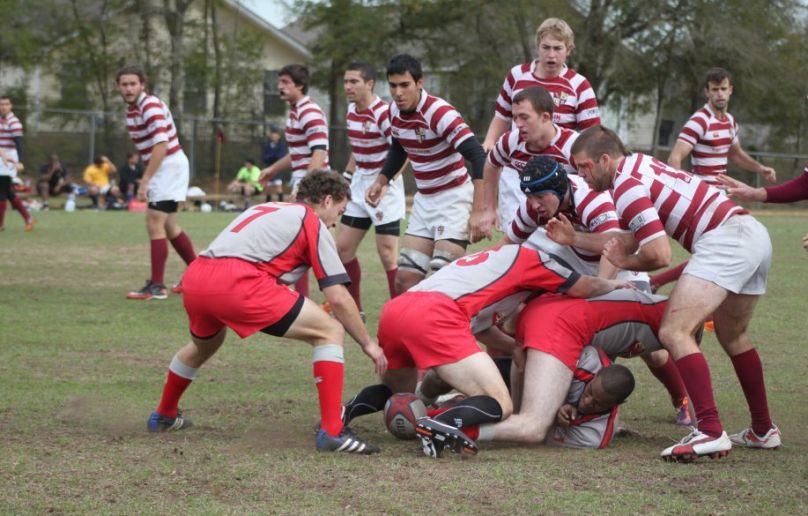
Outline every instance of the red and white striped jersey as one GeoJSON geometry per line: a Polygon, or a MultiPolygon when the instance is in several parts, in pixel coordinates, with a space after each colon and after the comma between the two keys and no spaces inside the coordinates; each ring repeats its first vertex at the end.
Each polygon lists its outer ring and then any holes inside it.
{"type": "Polygon", "coordinates": [[[292,163],[293,173],[305,173],[311,162],[313,152],[311,147],[320,146],[326,147],[326,159],[323,165],[325,169],[329,168],[327,153],[329,145],[328,134],[328,126],[326,116],[322,109],[307,96],[290,107],[290,111],[286,123],[285,134],[292,163]]]}
{"type": "Polygon", "coordinates": [[[13,138],[23,137],[23,125],[12,111],[5,116],[0,116],[0,147],[8,158],[18,161],[17,149],[13,138]]]}
{"type": "Polygon", "coordinates": [[[154,146],[162,142],[167,142],[166,157],[182,150],[179,141],[171,112],[165,104],[155,96],[142,93],[135,103],[128,107],[126,118],[128,131],[143,161],[148,162],[151,156],[154,146]]]}
{"type": "Polygon", "coordinates": [[[440,292],[453,299],[470,319],[472,332],[476,334],[492,326],[515,311],[519,304],[533,291],[566,292],[581,276],[557,262],[549,255],[540,251],[516,245],[505,245],[476,253],[456,260],[411,288],[410,291],[440,292]]]}
{"type": "MultiPolygon", "coordinates": [[[[601,233],[620,230],[619,220],[611,194],[607,191],[598,192],[589,187],[581,176],[568,176],[571,189],[571,204],[564,214],[579,231],[591,233],[601,233]]],[[[521,243],[528,239],[538,228],[547,224],[548,220],[540,217],[539,213],[529,205],[527,198],[523,198],[511,223],[506,228],[506,235],[511,242],[521,243]]],[[[572,246],[573,251],[584,260],[595,262],[600,260],[600,254],[577,248],[572,246]]]]}
{"type": "Polygon", "coordinates": [[[680,242],[685,249],[691,252],[695,244],[703,234],[719,226],[732,215],[748,213],[728,198],[724,192],[689,173],[677,170],[650,156],[638,153],[624,157],[618,166],[613,185],[613,195],[621,224],[632,231],[641,246],[666,234],[680,242]]]}
{"type": "Polygon", "coordinates": [[[367,109],[357,112],[355,103],[349,103],[346,119],[348,137],[356,164],[355,174],[374,175],[381,171],[390,146],[391,128],[389,114],[389,104],[376,97],[367,109]]]}
{"type": "Polygon", "coordinates": [[[534,86],[540,86],[547,90],[553,98],[555,105],[553,120],[556,124],[566,128],[581,131],[591,126],[601,124],[599,109],[595,93],[587,79],[565,65],[559,76],[551,79],[539,79],[535,73],[538,62],[534,61],[515,66],[509,71],[495,105],[495,116],[507,121],[512,121],[512,104],[514,96],[524,89],[534,86]]]}
{"type": "Polygon", "coordinates": [[[534,157],[542,155],[553,157],[558,163],[562,165],[568,174],[577,174],[577,169],[571,154],[571,148],[579,134],[572,130],[555,125],[556,133],[549,145],[543,150],[536,152],[527,148],[527,143],[517,130],[512,130],[505,133],[498,139],[495,145],[488,154],[488,162],[495,167],[509,167],[521,173],[529,160],[534,157]]]}
{"type": "Polygon", "coordinates": [[[310,206],[303,203],[266,203],[251,207],[233,220],[200,255],[211,258],[237,258],[253,263],[260,269],[283,284],[293,284],[310,266],[321,288],[336,284],[351,283],[340,260],[332,234],[310,206]]]}
{"type": "Polygon", "coordinates": [[[715,177],[726,173],[729,151],[732,145],[739,142],[738,135],[739,127],[735,119],[731,114],[727,113],[725,118],[719,118],[712,110],[708,103],[693,114],[683,127],[678,137],[679,140],[692,146],[691,158],[692,168],[691,172],[702,176],[711,183],[715,183],[715,177]]]}
{"type": "Polygon", "coordinates": [[[418,190],[422,194],[431,194],[461,185],[466,181],[468,175],[463,156],[456,150],[460,143],[475,136],[458,111],[445,101],[422,90],[418,105],[413,112],[405,113],[401,112],[394,102],[390,107],[391,126],[392,137],[398,140],[408,155],[418,190]]]}

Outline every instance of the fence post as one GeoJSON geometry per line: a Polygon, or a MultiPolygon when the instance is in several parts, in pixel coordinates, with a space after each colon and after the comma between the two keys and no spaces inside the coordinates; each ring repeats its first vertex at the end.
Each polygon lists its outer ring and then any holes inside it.
{"type": "Polygon", "coordinates": [[[195,177],[195,172],[196,160],[195,156],[197,133],[197,126],[198,120],[195,116],[192,120],[192,135],[190,145],[190,178],[192,181],[195,177]]]}
{"type": "Polygon", "coordinates": [[[97,125],[96,112],[92,111],[90,115],[89,155],[87,163],[92,163],[94,159],[95,153],[95,142],[97,129],[97,125]]]}

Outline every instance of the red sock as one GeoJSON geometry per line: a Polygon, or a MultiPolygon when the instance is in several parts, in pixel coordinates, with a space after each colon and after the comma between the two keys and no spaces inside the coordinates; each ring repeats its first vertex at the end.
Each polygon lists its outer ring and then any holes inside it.
{"type": "Polygon", "coordinates": [[[471,425],[469,426],[465,426],[460,429],[463,432],[471,439],[476,440],[479,438],[480,429],[480,425],[471,425]]]}
{"type": "Polygon", "coordinates": [[[347,287],[350,294],[353,298],[359,310],[362,311],[360,286],[361,278],[361,268],[357,256],[352,260],[343,264],[352,283],[347,287]]]}
{"type": "Polygon", "coordinates": [[[183,230],[178,236],[171,240],[171,244],[175,250],[180,256],[186,264],[190,264],[196,257],[192,242],[185,232],[183,230]]]}
{"type": "Polygon", "coordinates": [[[164,284],[164,275],[168,252],[168,246],[167,239],[163,238],[161,239],[154,239],[150,241],[151,257],[151,282],[157,284],[164,284]]]}
{"type": "Polygon", "coordinates": [[[24,205],[19,197],[16,196],[10,200],[11,204],[21,215],[27,224],[31,218],[30,214],[24,205]]]}
{"type": "Polygon", "coordinates": [[[169,369],[167,375],[161,400],[159,405],[156,410],[161,415],[169,417],[176,417],[177,413],[179,400],[186,389],[193,380],[180,376],[169,369]]]}
{"type": "Polygon", "coordinates": [[[669,355],[667,362],[662,366],[657,368],[649,367],[650,372],[668,389],[674,408],[678,408],[682,403],[683,399],[687,396],[687,392],[678,368],[669,355]]]}
{"type": "Polygon", "coordinates": [[[747,401],[752,419],[752,429],[758,435],[763,435],[773,426],[768,407],[763,372],[763,367],[757,352],[754,348],[730,358],[734,367],[747,401]]]}
{"type": "Polygon", "coordinates": [[[321,419],[321,428],[331,436],[337,436],[341,433],[343,425],[341,417],[344,374],[344,366],[342,354],[342,347],[337,345],[315,346],[313,353],[313,372],[316,386],[318,390],[321,419]]]}
{"type": "Polygon", "coordinates": [[[688,355],[674,362],[675,363],[683,380],[693,405],[696,416],[697,428],[702,432],[713,437],[719,437],[723,431],[713,393],[709,367],[701,352],[688,355]]]}
{"type": "Polygon", "coordinates": [[[398,269],[399,268],[395,268],[387,271],[386,272],[388,287],[391,299],[397,296],[395,284],[395,279],[398,269]]]}
{"type": "Polygon", "coordinates": [[[303,275],[294,285],[296,291],[305,297],[309,297],[309,284],[308,271],[305,271],[303,275]]]}
{"type": "Polygon", "coordinates": [[[655,290],[671,282],[678,280],[688,263],[687,260],[675,267],[658,274],[651,276],[650,279],[651,287],[655,290]]]}
{"type": "Polygon", "coordinates": [[[0,200],[0,227],[1,229],[4,225],[4,218],[7,204],[6,200],[0,200]]]}

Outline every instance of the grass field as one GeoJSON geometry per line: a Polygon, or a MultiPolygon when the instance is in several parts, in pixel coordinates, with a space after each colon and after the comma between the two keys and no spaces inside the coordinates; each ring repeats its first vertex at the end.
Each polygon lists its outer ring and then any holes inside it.
{"type": "MultiPolygon", "coordinates": [[[[312,426],[318,418],[308,346],[259,335],[242,342],[231,333],[219,354],[203,369],[181,403],[196,427],[176,435],[146,434],[145,420],[158,401],[166,368],[176,349],[187,340],[187,324],[179,296],[160,302],[126,301],[125,291],[140,287],[147,274],[148,247],[141,213],[41,212],[35,232],[24,233],[17,213],[8,213],[0,244],[0,513],[298,513],[321,514],[350,513],[616,513],[805,514],[808,510],[808,418],[805,338],[808,259],[799,242],[808,229],[808,217],[782,214],[760,217],[770,230],[776,253],[767,295],[760,304],[750,332],[765,363],[771,411],[783,434],[784,446],[773,453],[738,449],[722,461],[703,460],[691,465],[665,464],[657,458],[660,449],[687,433],[672,424],[673,414],[667,395],[639,360],[625,361],[635,372],[639,386],[622,411],[622,422],[637,435],[620,438],[605,452],[582,452],[483,444],[481,454],[469,461],[451,455],[437,462],[423,456],[414,442],[397,441],[384,430],[380,414],[355,421],[356,430],[383,449],[381,455],[370,457],[315,453],[312,426]]],[[[736,431],[748,425],[747,408],[732,368],[711,333],[702,345],[710,363],[721,416],[728,430],[736,431]]],[[[364,299],[371,329],[386,295],[386,283],[370,239],[362,246],[364,299]]],[[[231,218],[232,214],[182,214],[181,223],[201,250],[231,218]]],[[[346,396],[374,380],[369,362],[352,342],[347,347],[346,396]]],[[[181,262],[171,254],[166,281],[179,279],[181,262]]]]}

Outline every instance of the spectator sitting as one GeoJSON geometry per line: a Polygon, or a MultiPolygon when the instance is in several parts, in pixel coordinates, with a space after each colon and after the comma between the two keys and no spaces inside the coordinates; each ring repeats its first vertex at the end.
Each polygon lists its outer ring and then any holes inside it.
{"type": "Polygon", "coordinates": [[[136,197],[144,172],[143,167],[140,163],[140,156],[137,152],[127,154],[126,161],[118,170],[119,182],[119,188],[120,192],[124,197],[126,204],[136,197]]]}
{"type": "Polygon", "coordinates": [[[106,208],[114,208],[119,192],[118,188],[111,183],[109,176],[117,170],[114,164],[105,156],[99,155],[94,159],[93,163],[87,166],[83,173],[83,178],[88,186],[88,194],[92,201],[92,208],[96,210],[99,209],[99,205],[98,198],[100,194],[106,196],[106,208]]]}
{"type": "Polygon", "coordinates": [[[242,167],[238,172],[235,180],[228,185],[228,191],[232,193],[242,193],[244,200],[244,209],[248,209],[250,203],[249,199],[252,195],[261,193],[264,190],[258,180],[262,171],[257,167],[252,159],[246,158],[242,167]]]}
{"type": "Polygon", "coordinates": [[[52,196],[58,196],[63,192],[69,195],[72,193],[72,188],[68,179],[69,175],[67,168],[61,162],[57,154],[50,154],[48,163],[41,165],[39,169],[39,178],[37,184],[37,190],[42,200],[42,209],[46,211],[49,207],[49,198],[52,196]]]}
{"type": "MultiPolygon", "coordinates": [[[[282,135],[281,130],[273,126],[270,130],[267,141],[264,145],[262,155],[262,163],[264,168],[268,167],[286,156],[288,152],[286,144],[282,139],[282,135]]],[[[271,203],[273,193],[277,195],[278,202],[283,202],[284,195],[283,188],[284,175],[282,171],[269,181],[266,196],[266,201],[271,203]]]]}

